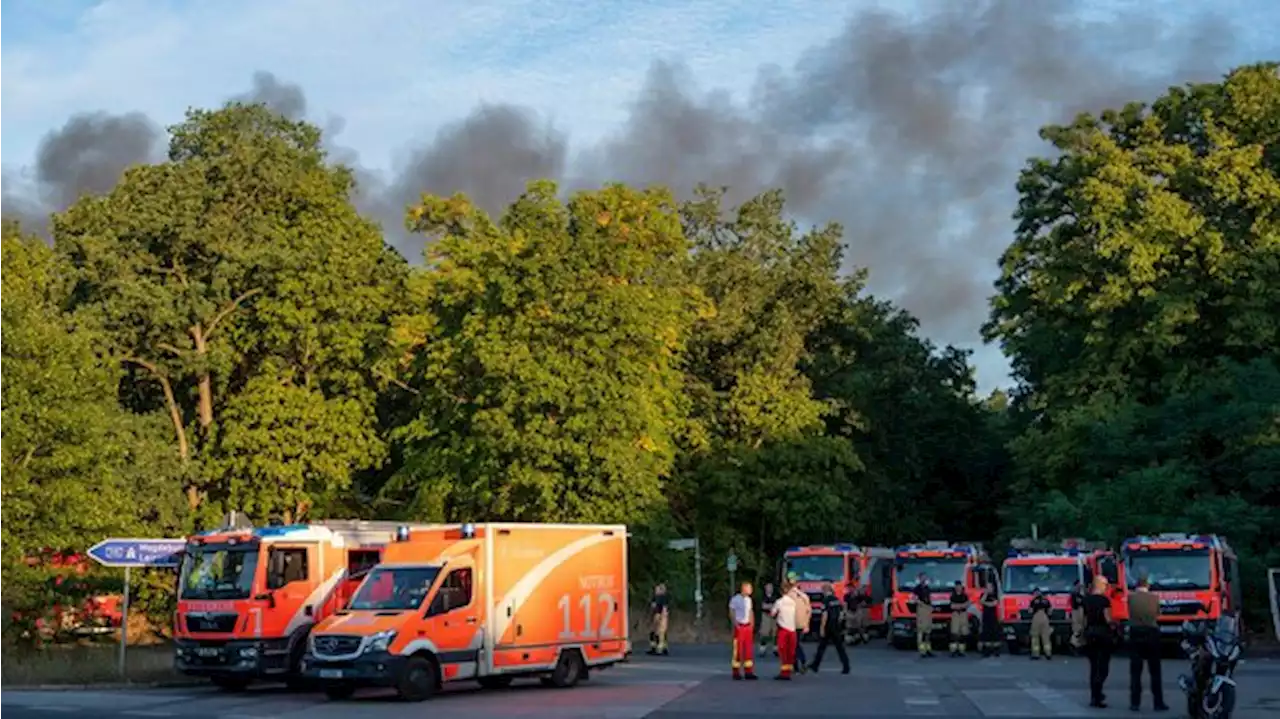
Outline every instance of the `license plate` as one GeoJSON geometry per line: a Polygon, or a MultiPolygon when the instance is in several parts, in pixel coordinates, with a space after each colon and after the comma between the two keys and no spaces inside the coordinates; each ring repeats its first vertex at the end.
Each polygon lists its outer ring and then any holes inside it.
{"type": "Polygon", "coordinates": [[[1165,634],[1179,634],[1182,630],[1180,626],[1174,625],[1162,625],[1160,628],[1161,632],[1165,634]]]}
{"type": "Polygon", "coordinates": [[[341,679],[343,675],[342,670],[334,669],[321,669],[319,672],[319,676],[324,679],[341,679]]]}
{"type": "Polygon", "coordinates": [[[200,647],[195,649],[196,656],[207,657],[215,657],[220,654],[220,650],[215,647],[200,647]]]}

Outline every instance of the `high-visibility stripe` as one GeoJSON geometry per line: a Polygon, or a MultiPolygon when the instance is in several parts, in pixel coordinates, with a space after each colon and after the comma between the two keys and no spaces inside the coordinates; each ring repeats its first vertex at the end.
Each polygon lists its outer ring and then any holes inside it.
{"type": "Polygon", "coordinates": [[[743,663],[743,666],[748,669],[749,669],[753,668],[754,664],[755,663],[751,660],[747,660],[747,661],[743,663]]]}
{"type": "Polygon", "coordinates": [[[789,672],[793,669],[793,665],[787,664],[785,664],[781,666],[781,670],[785,672],[789,672]]]}

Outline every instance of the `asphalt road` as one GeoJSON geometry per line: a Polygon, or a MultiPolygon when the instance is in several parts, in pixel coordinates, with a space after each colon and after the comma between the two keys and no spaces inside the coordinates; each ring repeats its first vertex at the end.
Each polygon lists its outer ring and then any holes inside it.
{"type": "MultiPolygon", "coordinates": [[[[590,681],[568,690],[543,688],[537,682],[520,683],[508,690],[485,691],[465,684],[421,704],[404,704],[383,693],[363,693],[348,701],[329,702],[320,694],[295,693],[274,687],[256,688],[240,694],[225,694],[213,689],[5,691],[0,695],[0,706],[10,710],[9,719],[26,719],[83,716],[117,719],[184,717],[195,719],[361,719],[433,717],[560,719],[693,719],[697,717],[910,717],[1083,717],[1132,716],[1127,707],[1127,659],[1116,657],[1109,686],[1110,709],[1088,709],[1085,660],[1069,657],[1033,663],[1024,656],[983,659],[979,657],[919,659],[911,652],[893,650],[878,644],[852,650],[853,672],[841,676],[837,659],[829,654],[821,673],[802,676],[787,684],[770,680],[778,664],[766,657],[759,666],[763,679],[754,683],[730,681],[727,647],[675,647],[670,657],[636,656],[631,663],[593,674],[590,681]]],[[[1236,719],[1280,719],[1280,660],[1254,659],[1239,667],[1241,694],[1236,719]]],[[[1179,717],[1182,696],[1174,681],[1185,665],[1177,659],[1165,660],[1165,698],[1176,710],[1162,716],[1179,717]]],[[[1142,713],[1153,716],[1147,694],[1142,713]]]]}

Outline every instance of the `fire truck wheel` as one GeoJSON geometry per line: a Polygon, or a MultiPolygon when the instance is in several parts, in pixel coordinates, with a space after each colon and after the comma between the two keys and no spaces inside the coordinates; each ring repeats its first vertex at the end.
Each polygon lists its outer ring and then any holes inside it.
{"type": "Polygon", "coordinates": [[[437,689],[439,682],[439,677],[434,661],[422,656],[415,656],[408,659],[396,687],[399,696],[406,701],[422,701],[428,699],[437,689]]]}
{"type": "Polygon", "coordinates": [[[552,685],[558,688],[567,688],[575,686],[582,678],[585,671],[581,654],[575,650],[562,651],[556,667],[549,678],[552,685]]]}
{"type": "Polygon", "coordinates": [[[891,640],[891,644],[895,649],[902,650],[910,649],[911,641],[908,639],[900,637],[893,637],[891,640]]]}
{"type": "Polygon", "coordinates": [[[224,676],[212,677],[212,683],[219,688],[225,691],[234,692],[243,691],[249,685],[250,680],[244,677],[224,676]]]}
{"type": "Polygon", "coordinates": [[[1016,640],[1010,640],[1006,642],[1006,647],[1009,655],[1016,655],[1020,653],[1021,649],[1021,644],[1016,640]]]}
{"type": "Polygon", "coordinates": [[[355,685],[345,684],[329,684],[324,687],[324,692],[327,698],[331,700],[338,701],[348,699],[353,696],[356,690],[355,685]]]}
{"type": "Polygon", "coordinates": [[[481,687],[487,689],[503,689],[511,686],[514,677],[508,675],[494,675],[482,677],[478,680],[481,687]]]}

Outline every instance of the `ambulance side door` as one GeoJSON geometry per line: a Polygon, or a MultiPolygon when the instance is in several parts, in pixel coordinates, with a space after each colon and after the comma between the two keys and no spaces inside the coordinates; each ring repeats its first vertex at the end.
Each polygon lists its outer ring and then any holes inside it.
{"type": "Polygon", "coordinates": [[[449,562],[424,615],[422,631],[435,647],[444,679],[448,681],[476,677],[479,655],[483,642],[482,607],[475,565],[467,559],[456,559],[449,562]]]}

